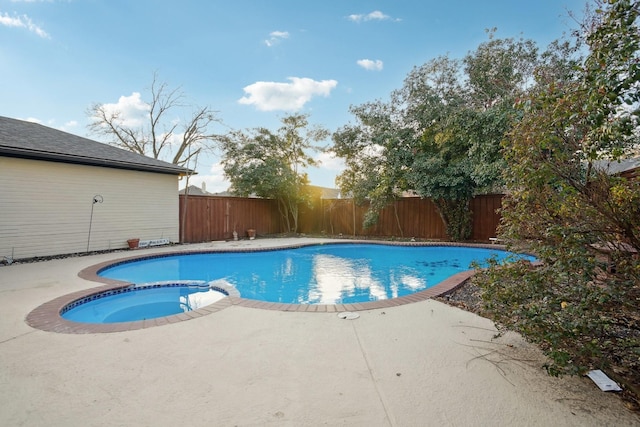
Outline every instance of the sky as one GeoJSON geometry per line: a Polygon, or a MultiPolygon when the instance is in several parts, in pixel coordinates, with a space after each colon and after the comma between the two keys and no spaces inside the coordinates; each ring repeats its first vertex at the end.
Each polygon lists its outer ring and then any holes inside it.
{"type": "MultiPolygon", "coordinates": [[[[588,0],[318,0],[0,0],[0,115],[35,122],[101,142],[105,139],[89,132],[89,107],[101,103],[120,110],[133,121],[145,112],[143,102],[150,100],[149,90],[155,74],[158,81],[183,92],[185,103],[192,107],[208,107],[216,112],[221,122],[214,127],[215,133],[264,127],[276,132],[283,117],[295,113],[309,114],[309,122],[334,131],[355,121],[348,108],[377,100],[387,100],[392,91],[400,88],[411,69],[438,57],[462,58],[488,39],[486,29],[497,27],[496,38],[522,37],[536,41],[541,50],[577,26],[569,11],[580,17],[588,0]]],[[[200,157],[190,184],[201,186],[204,181],[208,192],[222,192],[230,186],[223,176],[219,152],[200,157]]],[[[335,188],[335,178],[344,167],[342,161],[322,152],[316,156],[321,166],[307,170],[312,184],[335,188]]],[[[174,113],[172,120],[185,122],[191,110],[174,113]]],[[[330,137],[322,145],[331,145],[330,137]]]]}

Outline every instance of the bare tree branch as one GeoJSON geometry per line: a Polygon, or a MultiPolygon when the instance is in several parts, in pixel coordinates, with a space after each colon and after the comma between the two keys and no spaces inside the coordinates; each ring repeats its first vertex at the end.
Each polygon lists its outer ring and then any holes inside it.
{"type": "Polygon", "coordinates": [[[146,121],[138,125],[129,125],[123,111],[109,107],[105,104],[95,104],[86,111],[92,121],[89,126],[90,131],[105,138],[107,143],[132,152],[167,161],[184,167],[203,150],[211,149],[217,137],[211,130],[214,123],[221,123],[216,112],[208,107],[192,107],[183,102],[184,95],[180,88],[170,89],[167,84],[158,80],[157,73],[154,73],[150,89],[150,101],[144,101],[146,113],[146,121]],[[175,120],[175,114],[188,108],[192,108],[192,112],[187,120],[175,120]]]}

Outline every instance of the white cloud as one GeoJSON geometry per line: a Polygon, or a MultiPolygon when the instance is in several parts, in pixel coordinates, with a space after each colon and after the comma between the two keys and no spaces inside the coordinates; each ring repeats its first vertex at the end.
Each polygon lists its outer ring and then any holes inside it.
{"type": "Polygon", "coordinates": [[[72,130],[73,129],[78,127],[78,122],[74,120],[73,120],[66,122],[66,123],[58,128],[59,130],[67,132],[71,132],[72,130]]]}
{"type": "Polygon", "coordinates": [[[357,61],[357,64],[363,68],[367,70],[373,70],[378,71],[383,69],[383,61],[379,60],[362,59],[357,61]]]}
{"type": "Polygon", "coordinates": [[[289,83],[271,82],[257,82],[242,88],[247,95],[238,100],[239,104],[254,105],[258,110],[265,111],[272,111],[276,110],[291,111],[299,110],[316,95],[327,97],[336,86],[338,82],[335,80],[326,80],[318,81],[308,78],[288,77],[289,83]]]}
{"type": "Polygon", "coordinates": [[[289,38],[289,33],[285,31],[274,31],[269,34],[269,39],[265,40],[264,43],[269,47],[271,47],[283,40],[289,38]]]}
{"type": "Polygon", "coordinates": [[[27,15],[17,16],[10,17],[8,13],[0,14],[0,25],[17,28],[24,28],[34,33],[40,37],[49,39],[50,37],[48,33],[34,23],[27,15]]]}
{"type": "Polygon", "coordinates": [[[106,103],[102,105],[108,115],[118,113],[119,115],[121,125],[132,128],[140,127],[144,123],[146,123],[147,116],[150,109],[149,105],[141,99],[141,94],[138,92],[134,92],[129,96],[121,96],[117,103],[106,103]]]}
{"type": "Polygon", "coordinates": [[[380,11],[376,10],[367,14],[352,14],[346,18],[354,22],[359,22],[377,20],[375,21],[391,20],[397,22],[401,20],[387,15],[380,11]]]}
{"type": "Polygon", "coordinates": [[[323,152],[315,156],[315,160],[320,163],[320,169],[332,171],[337,171],[342,172],[345,168],[345,164],[343,159],[338,157],[334,153],[328,152],[323,152]]]}
{"type": "Polygon", "coordinates": [[[50,119],[45,122],[37,118],[31,117],[26,118],[18,118],[24,121],[43,125],[57,129],[65,132],[69,132],[73,133],[72,130],[73,128],[77,128],[79,124],[76,120],[71,120],[60,126],[56,124],[55,119],[50,119]]]}

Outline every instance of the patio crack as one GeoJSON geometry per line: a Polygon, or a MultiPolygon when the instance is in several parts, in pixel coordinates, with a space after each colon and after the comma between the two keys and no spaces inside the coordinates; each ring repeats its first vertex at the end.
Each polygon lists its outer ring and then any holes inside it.
{"type": "Polygon", "coordinates": [[[22,334],[11,337],[4,340],[0,341],[0,345],[11,341],[19,338],[24,337],[33,333],[38,332],[35,330],[27,332],[26,332],[22,334]]]}
{"type": "Polygon", "coordinates": [[[360,337],[356,328],[356,324],[355,321],[352,325],[355,336],[362,355],[368,370],[371,379],[374,385],[377,394],[384,411],[386,418],[388,421],[390,426],[396,427],[397,424],[390,410],[385,397],[374,375],[372,365],[369,359],[361,341],[360,337]]]}

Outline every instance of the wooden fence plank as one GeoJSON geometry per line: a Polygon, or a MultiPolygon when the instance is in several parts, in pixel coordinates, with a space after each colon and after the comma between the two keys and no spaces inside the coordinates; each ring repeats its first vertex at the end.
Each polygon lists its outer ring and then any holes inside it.
{"type": "MultiPolygon", "coordinates": [[[[364,216],[368,208],[368,203],[358,206],[350,199],[314,199],[310,206],[300,206],[298,232],[308,234],[322,234],[336,236],[341,234],[345,236],[397,237],[444,240],[448,238],[441,218],[434,204],[429,200],[416,197],[408,197],[397,200],[395,204],[382,210],[377,224],[367,229],[363,228],[364,216]]],[[[287,231],[278,211],[276,200],[249,198],[200,196],[187,195],[185,211],[185,195],[180,195],[180,225],[182,237],[183,218],[185,218],[184,242],[192,243],[219,240],[230,240],[233,236],[233,230],[237,231],[240,238],[246,237],[246,230],[250,228],[255,229],[258,235],[272,235],[287,231]]],[[[496,229],[500,220],[499,211],[503,195],[484,195],[473,198],[470,205],[473,221],[472,239],[476,241],[487,241],[496,235],[496,229]]]]}
{"type": "Polygon", "coordinates": [[[276,234],[281,232],[278,209],[275,201],[271,200],[253,198],[215,197],[190,195],[186,197],[186,211],[185,207],[185,195],[180,195],[180,229],[182,237],[182,226],[184,222],[184,242],[189,243],[232,239],[234,229],[241,238],[246,236],[246,229],[255,229],[258,235],[276,234]]]}

